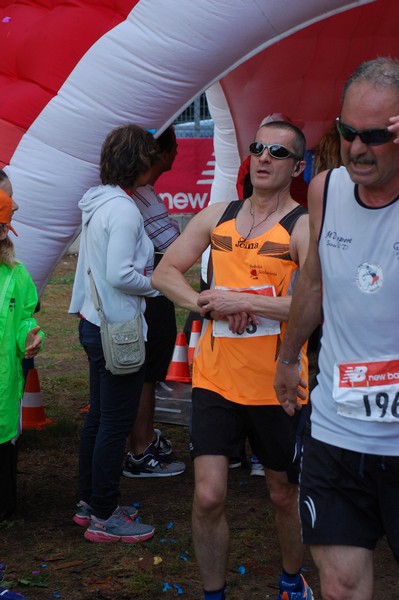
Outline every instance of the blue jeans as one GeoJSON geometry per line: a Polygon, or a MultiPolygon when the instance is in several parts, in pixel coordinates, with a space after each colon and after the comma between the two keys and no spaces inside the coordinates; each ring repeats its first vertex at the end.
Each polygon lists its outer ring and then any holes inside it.
{"type": "Polygon", "coordinates": [[[86,417],[80,441],[79,464],[79,487],[80,499],[91,505],[93,514],[99,518],[106,519],[111,515],[117,506],[120,493],[119,487],[126,440],[135,420],[144,379],[144,368],[133,374],[120,376],[111,374],[105,367],[99,327],[81,318],[79,325],[79,339],[88,357],[90,380],[90,407],[86,417]]]}

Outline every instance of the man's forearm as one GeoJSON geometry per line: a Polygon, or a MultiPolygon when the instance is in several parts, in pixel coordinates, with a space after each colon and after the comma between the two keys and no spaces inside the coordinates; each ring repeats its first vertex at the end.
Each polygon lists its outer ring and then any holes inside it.
{"type": "Polygon", "coordinates": [[[189,284],[185,277],[176,269],[169,267],[166,269],[160,264],[154,271],[151,281],[152,286],[159,291],[175,304],[190,311],[200,313],[200,308],[197,303],[199,293],[194,290],[189,284]]]}
{"type": "Polygon", "coordinates": [[[320,285],[312,285],[306,279],[299,276],[293,296],[289,316],[287,328],[280,351],[280,357],[282,361],[287,361],[292,362],[297,360],[302,346],[321,322],[321,289],[320,285]]]}

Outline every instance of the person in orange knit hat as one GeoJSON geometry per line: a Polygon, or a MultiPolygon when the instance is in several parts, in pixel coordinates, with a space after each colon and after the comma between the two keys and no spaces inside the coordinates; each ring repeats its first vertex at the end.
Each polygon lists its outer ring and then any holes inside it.
{"type": "Polygon", "coordinates": [[[0,496],[0,520],[6,518],[16,507],[16,441],[20,432],[19,425],[20,421],[21,399],[23,395],[24,381],[22,370],[22,361],[24,357],[32,358],[39,352],[44,335],[33,316],[38,299],[36,288],[26,268],[16,260],[14,246],[8,235],[10,231],[15,235],[17,234],[11,223],[13,213],[19,207],[4,190],[0,189],[0,479],[2,483],[2,492],[0,496]]]}

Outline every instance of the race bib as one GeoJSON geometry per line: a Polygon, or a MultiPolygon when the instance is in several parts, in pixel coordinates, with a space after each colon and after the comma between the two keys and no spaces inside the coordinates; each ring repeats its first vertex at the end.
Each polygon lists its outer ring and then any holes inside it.
{"type": "MultiPolygon", "coordinates": [[[[217,337],[234,338],[239,339],[264,336],[269,335],[275,335],[279,334],[281,330],[280,326],[280,322],[264,317],[259,317],[259,324],[252,323],[247,327],[243,333],[233,333],[229,328],[228,321],[220,320],[213,321],[213,336],[217,337]]],[[[266,285],[264,286],[256,286],[248,288],[229,288],[217,285],[215,289],[234,291],[233,292],[241,293],[248,293],[262,295],[272,297],[276,296],[274,285],[266,285]]]]}
{"type": "Polygon", "coordinates": [[[336,363],[334,367],[334,381],[333,396],[336,403],[337,413],[343,416],[366,421],[391,422],[399,422],[399,356],[390,356],[363,361],[336,363]]]}

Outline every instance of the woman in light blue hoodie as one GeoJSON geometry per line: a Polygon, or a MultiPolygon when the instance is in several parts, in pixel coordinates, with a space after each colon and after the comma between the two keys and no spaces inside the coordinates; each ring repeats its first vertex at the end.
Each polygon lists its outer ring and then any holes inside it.
{"type": "MultiPolygon", "coordinates": [[[[100,334],[100,318],[92,300],[88,270],[89,266],[108,322],[120,322],[132,319],[140,306],[144,314],[146,296],[155,296],[159,293],[150,286],[150,277],[153,266],[153,245],[144,230],[143,220],[131,196],[138,186],[146,185],[151,177],[151,168],[159,159],[158,144],[151,134],[135,125],[125,125],[114,130],[107,136],[101,151],[100,174],[102,185],[89,189],[79,203],[82,214],[82,233],[77,267],[69,312],[79,314],[79,339],[88,357],[90,378],[90,405],[81,436],[79,460],[79,502],[73,519],[77,524],[86,527],[85,538],[94,542],[121,541],[131,543],[143,541],[153,536],[154,527],[135,522],[137,511],[132,507],[118,507],[119,486],[126,438],[134,422],[143,383],[144,370],[128,375],[114,375],[106,369],[100,334]]],[[[147,327],[143,318],[144,336],[147,327]]]]}

